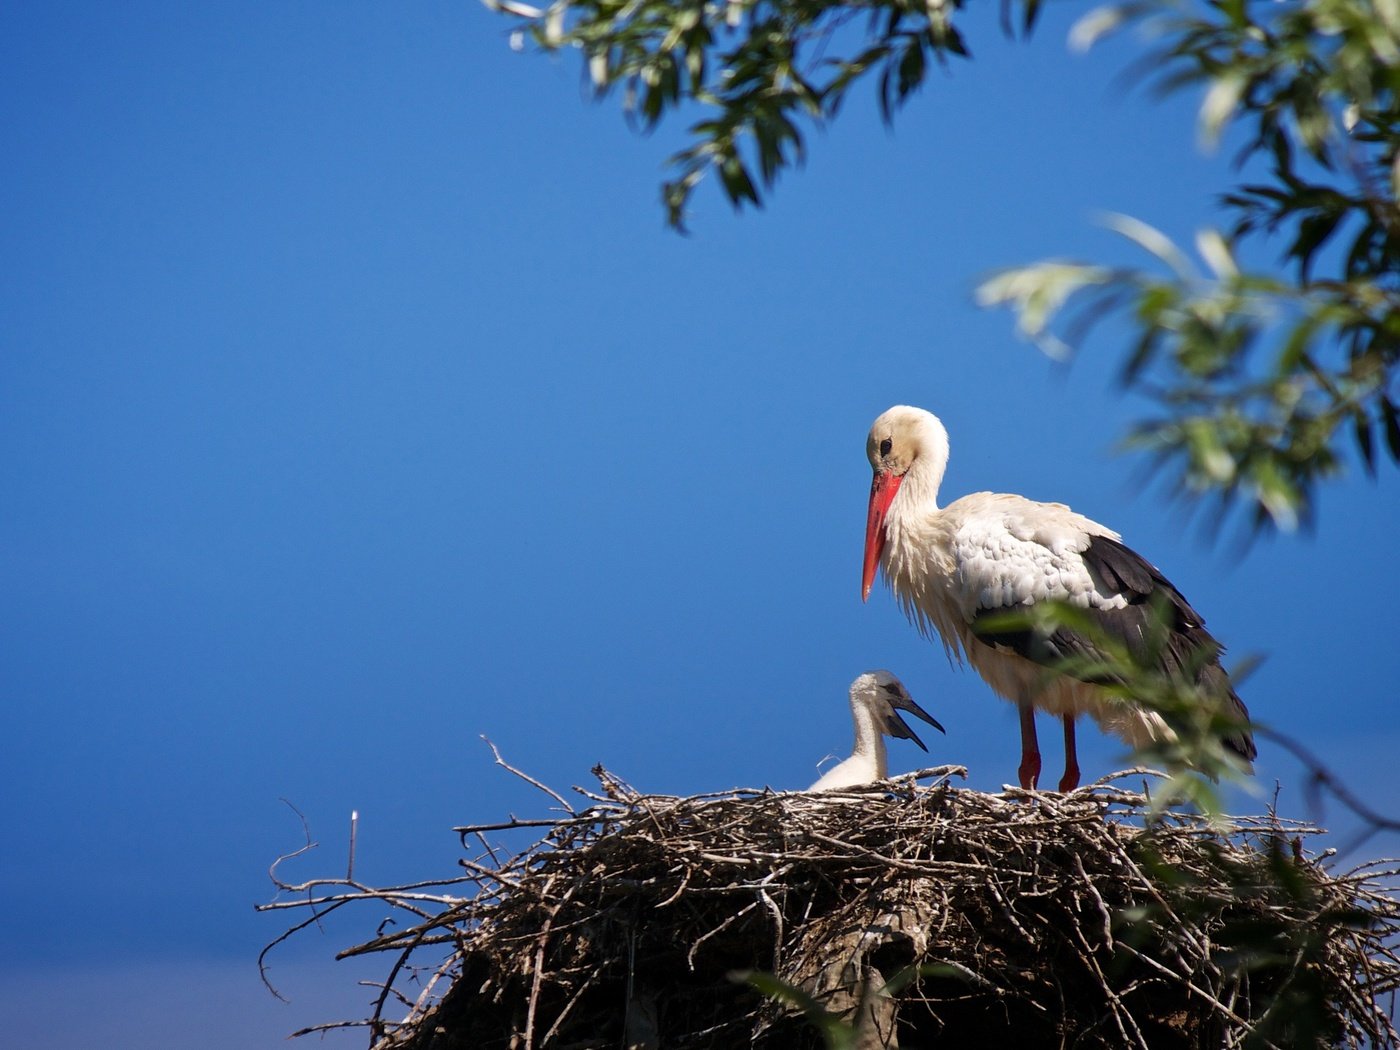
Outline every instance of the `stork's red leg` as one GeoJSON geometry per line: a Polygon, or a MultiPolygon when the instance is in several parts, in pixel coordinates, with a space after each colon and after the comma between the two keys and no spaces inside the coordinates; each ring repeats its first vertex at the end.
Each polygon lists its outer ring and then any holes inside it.
{"type": "Polygon", "coordinates": [[[1075,716],[1071,714],[1063,715],[1065,762],[1065,769],[1064,774],[1059,784],[1059,791],[1063,793],[1074,790],[1079,784],[1080,772],[1077,757],[1075,730],[1075,716]]]}
{"type": "Polygon", "coordinates": [[[1041,757],[1038,746],[1033,707],[1028,703],[1018,703],[1019,710],[1022,750],[1021,764],[1017,770],[1021,788],[1030,790],[1034,789],[1041,770],[1041,757]]]}

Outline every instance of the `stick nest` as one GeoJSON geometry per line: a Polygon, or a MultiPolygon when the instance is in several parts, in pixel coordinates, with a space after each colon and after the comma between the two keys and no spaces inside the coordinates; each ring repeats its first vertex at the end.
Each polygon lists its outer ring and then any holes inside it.
{"type": "Polygon", "coordinates": [[[307,1030],[365,1024],[375,1050],[799,1047],[1002,1046],[1099,1048],[1400,1046],[1391,1016],[1400,970],[1395,869],[1376,862],[1341,874],[1305,846],[1317,828],[1277,818],[1229,818],[1228,828],[1191,814],[1153,811],[1143,770],[1128,771],[1064,796],[1012,790],[995,796],[950,785],[958,767],[943,767],[879,785],[823,794],[739,790],[684,798],[639,794],[599,768],[603,794],[574,789],[590,803],[580,811],[538,783],[564,807],[557,818],[458,828],[471,855],[458,879],[382,891],[338,879],[284,887],[307,895],[264,908],[310,907],[315,914],[366,898],[412,912],[416,921],[342,953],[395,952],[394,964],[370,1019],[307,1030]],[[544,837],[508,855],[487,837],[530,826],[544,837]],[[387,1019],[395,1003],[407,1010],[401,1022],[387,1019]]]}

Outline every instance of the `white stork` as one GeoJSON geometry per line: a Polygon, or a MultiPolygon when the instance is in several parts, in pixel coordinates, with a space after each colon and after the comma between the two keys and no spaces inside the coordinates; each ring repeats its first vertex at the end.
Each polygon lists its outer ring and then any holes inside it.
{"type": "MultiPolygon", "coordinates": [[[[1218,661],[1222,646],[1204,629],[1202,619],[1158,569],[1120,542],[1119,534],[1059,504],[1036,502],[1017,495],[983,492],[965,496],[940,509],[937,499],[949,455],[947,432],[937,417],[922,409],[896,405],[874,421],[866,449],[873,471],[865,542],[862,599],[868,598],[878,564],[908,617],[927,635],[936,631],[952,661],[968,661],[995,692],[1019,706],[1022,749],[1019,778],[1022,788],[1034,788],[1042,768],[1033,713],[1038,708],[1062,719],[1066,760],[1059,790],[1070,791],[1080,782],[1075,743],[1075,718],[1084,713],[1134,747],[1172,736],[1162,717],[1144,707],[1109,700],[1096,685],[1062,674],[1047,680],[1045,667],[1069,655],[1094,655],[1092,640],[1063,626],[1048,637],[1030,630],[983,636],[977,632],[980,618],[1061,600],[1085,609],[1104,633],[1146,657],[1145,627],[1152,621],[1154,600],[1169,611],[1167,641],[1152,654],[1167,673],[1191,673],[1207,693],[1221,696],[1242,722],[1248,715],[1218,661]]],[[[1247,728],[1224,740],[1247,768],[1257,752],[1247,728]]]]}
{"type": "Polygon", "coordinates": [[[884,669],[861,674],[850,685],[850,703],[855,729],[853,754],[830,770],[807,790],[814,791],[834,789],[866,784],[885,779],[887,775],[887,754],[884,735],[913,740],[924,752],[928,749],[898,714],[899,709],[909,711],[944,733],[943,727],[914,701],[898,678],[884,669]]]}

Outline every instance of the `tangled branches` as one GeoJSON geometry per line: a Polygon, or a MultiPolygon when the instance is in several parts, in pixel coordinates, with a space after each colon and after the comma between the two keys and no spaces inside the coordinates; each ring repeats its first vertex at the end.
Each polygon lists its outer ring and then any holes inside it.
{"type": "Polygon", "coordinates": [[[599,768],[603,794],[576,789],[588,804],[556,816],[457,829],[474,856],[461,861],[465,874],[441,883],[376,890],[339,880],[281,887],[307,896],[263,906],[321,911],[358,900],[377,900],[417,916],[415,925],[380,935],[341,954],[390,952],[395,960],[372,1015],[364,1024],[376,1049],[813,1046],[839,1028],[848,1047],[933,1046],[946,1031],[962,1045],[1071,1045],[1082,1047],[1400,1046],[1386,1003],[1400,983],[1400,904],[1391,893],[1397,870],[1377,864],[1338,874],[1303,846],[1318,829],[1275,817],[1234,819],[1226,830],[1191,814],[1152,812],[1146,795],[1123,786],[1145,771],[1122,773],[1065,796],[1014,791],[995,796],[951,786],[959,767],[940,767],[884,784],[824,794],[741,791],[682,798],[639,794],[599,768]],[[542,839],[505,857],[486,836],[520,827],[542,829],[542,839]],[[398,987],[422,960],[431,960],[412,998],[398,987]],[[387,1017],[390,999],[407,1010],[401,1022],[387,1017]]]}

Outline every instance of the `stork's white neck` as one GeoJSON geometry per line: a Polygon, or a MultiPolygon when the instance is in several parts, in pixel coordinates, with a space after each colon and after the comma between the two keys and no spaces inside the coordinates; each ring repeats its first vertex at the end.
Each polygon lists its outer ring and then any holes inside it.
{"type": "Polygon", "coordinates": [[[930,413],[920,410],[914,430],[916,453],[905,475],[890,509],[890,517],[925,513],[938,510],[938,495],[946,470],[949,454],[948,435],[940,420],[930,413]]]}
{"type": "Polygon", "coordinates": [[[901,420],[912,455],[885,519],[885,539],[880,562],[886,580],[906,610],[923,626],[932,623],[945,640],[952,625],[939,618],[944,605],[938,591],[951,579],[956,567],[949,555],[949,518],[939,510],[938,496],[949,457],[948,434],[937,417],[921,409],[905,408],[901,420]]]}
{"type": "Polygon", "coordinates": [[[873,779],[884,779],[887,773],[887,752],[884,736],[873,713],[867,704],[856,697],[852,697],[851,702],[855,731],[852,758],[861,759],[872,764],[875,772],[873,779]]]}

